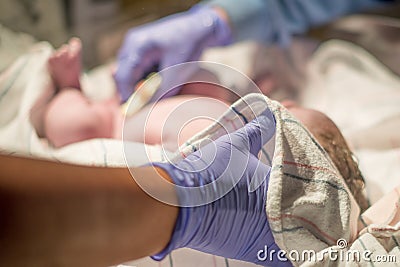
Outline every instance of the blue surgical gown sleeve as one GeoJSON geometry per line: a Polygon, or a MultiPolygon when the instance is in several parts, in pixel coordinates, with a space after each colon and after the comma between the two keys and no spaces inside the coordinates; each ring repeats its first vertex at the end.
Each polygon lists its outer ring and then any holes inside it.
{"type": "Polygon", "coordinates": [[[341,16],[359,11],[365,9],[376,7],[382,5],[388,1],[370,0],[208,0],[201,2],[204,4],[223,8],[229,15],[233,31],[233,37],[235,41],[240,41],[248,39],[252,39],[266,43],[278,43],[283,46],[289,44],[291,35],[303,33],[312,26],[317,26],[335,19],[341,16]]]}

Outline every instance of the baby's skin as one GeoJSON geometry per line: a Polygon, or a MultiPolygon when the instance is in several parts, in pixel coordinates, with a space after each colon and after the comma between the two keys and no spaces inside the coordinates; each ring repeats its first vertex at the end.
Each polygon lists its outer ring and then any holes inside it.
{"type": "MultiPolygon", "coordinates": [[[[121,139],[124,116],[121,111],[118,96],[102,101],[92,101],[87,98],[80,89],[81,85],[79,79],[81,72],[81,57],[82,45],[79,39],[74,38],[54,52],[48,61],[48,69],[56,91],[55,95],[48,104],[41,116],[43,127],[43,134],[53,146],[58,147],[94,138],[110,138],[121,139]]],[[[130,117],[125,119],[124,139],[149,144],[164,144],[168,150],[174,151],[188,139],[208,126],[224,112],[228,107],[227,103],[214,98],[186,95],[172,97],[147,106],[137,113],[130,117]]]]}
{"type": "Polygon", "coordinates": [[[43,122],[44,136],[56,147],[61,147],[73,143],[93,138],[112,138],[116,135],[119,116],[117,111],[117,99],[110,99],[106,101],[94,102],[87,99],[80,89],[81,87],[79,80],[81,73],[81,53],[82,49],[81,40],[74,38],[54,52],[48,60],[48,70],[53,82],[56,93],[54,97],[48,104],[43,116],[43,122]]]}

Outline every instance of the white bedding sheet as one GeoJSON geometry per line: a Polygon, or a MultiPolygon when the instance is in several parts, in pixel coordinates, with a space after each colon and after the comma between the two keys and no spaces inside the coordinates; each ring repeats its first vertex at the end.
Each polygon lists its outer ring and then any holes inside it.
{"type": "Polygon", "coordinates": [[[309,82],[301,96],[303,105],[319,110],[325,113],[338,125],[353,151],[358,159],[360,168],[366,180],[366,189],[368,198],[373,203],[400,183],[400,78],[383,65],[373,56],[363,49],[348,42],[334,40],[323,44],[314,55],[309,67],[309,82]]]}

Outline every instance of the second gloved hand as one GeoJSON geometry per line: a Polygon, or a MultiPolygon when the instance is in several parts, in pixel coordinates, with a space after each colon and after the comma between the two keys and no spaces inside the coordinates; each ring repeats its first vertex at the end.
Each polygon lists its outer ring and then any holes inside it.
{"type": "MultiPolygon", "coordinates": [[[[231,37],[230,29],[228,25],[212,8],[196,6],[189,11],[170,16],[155,22],[139,27],[131,29],[126,35],[124,42],[118,54],[117,63],[117,69],[114,77],[123,102],[125,102],[133,92],[133,88],[138,81],[144,78],[144,75],[156,66],[159,66],[160,70],[181,63],[198,60],[202,52],[206,47],[224,45],[230,43],[231,37]]],[[[169,88],[162,87],[163,92],[157,92],[159,96],[165,97],[176,94],[178,89],[176,88],[170,92],[166,92],[169,88]]],[[[173,79],[180,79],[179,74],[178,76],[173,79]]]]}
{"type": "Polygon", "coordinates": [[[157,260],[161,259],[174,249],[186,247],[213,254],[263,265],[286,266],[291,266],[290,261],[278,261],[277,253],[265,259],[258,257],[260,250],[264,250],[266,245],[271,250],[279,251],[270,230],[265,209],[270,167],[260,162],[256,156],[262,147],[273,135],[275,131],[275,122],[271,112],[266,112],[242,128],[233,133],[224,136],[200,149],[175,165],[164,163],[153,163],[153,165],[164,169],[178,186],[176,190],[178,197],[180,209],[175,228],[169,244],[163,251],[152,257],[157,260]]]}

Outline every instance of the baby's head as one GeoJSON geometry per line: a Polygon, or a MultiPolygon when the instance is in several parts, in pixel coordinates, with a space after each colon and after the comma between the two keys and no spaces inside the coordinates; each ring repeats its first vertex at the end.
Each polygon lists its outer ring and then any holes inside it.
{"type": "Polygon", "coordinates": [[[331,119],[330,119],[324,114],[318,111],[301,107],[292,102],[281,102],[296,118],[300,120],[303,124],[314,136],[329,155],[331,159],[341,174],[361,209],[363,211],[368,208],[368,202],[362,192],[364,185],[364,180],[357,163],[354,159],[353,155],[340,131],[331,119]]]}

